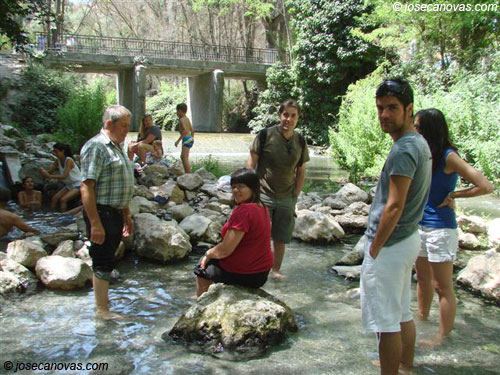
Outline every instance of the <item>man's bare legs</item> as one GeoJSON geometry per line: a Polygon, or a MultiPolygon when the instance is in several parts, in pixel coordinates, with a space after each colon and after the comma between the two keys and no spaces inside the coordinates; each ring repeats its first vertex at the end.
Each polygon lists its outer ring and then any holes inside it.
{"type": "Polygon", "coordinates": [[[279,279],[284,277],[284,276],[280,271],[285,251],[285,244],[286,243],[282,242],[273,241],[273,242],[274,264],[272,268],[272,272],[271,277],[279,279]]]}
{"type": "Polygon", "coordinates": [[[109,310],[109,298],[108,300],[109,282],[106,280],[100,279],[93,275],[93,285],[95,298],[96,308],[96,317],[105,320],[121,320],[124,318],[118,314],[114,313],[109,310]]]}
{"type": "Polygon", "coordinates": [[[190,148],[183,146],[182,145],[181,156],[180,156],[184,169],[185,173],[190,173],[191,171],[191,169],[189,161],[189,156],[190,148]]]}
{"type": "Polygon", "coordinates": [[[212,283],[212,281],[210,280],[199,277],[197,277],[196,280],[196,294],[198,298],[201,294],[202,294],[207,291],[209,287],[212,283]]]}
{"type": "Polygon", "coordinates": [[[400,365],[405,370],[413,367],[416,332],[415,326],[413,320],[399,324],[402,332],[385,332],[379,333],[379,353],[381,372],[382,375],[398,375],[400,365]]]}

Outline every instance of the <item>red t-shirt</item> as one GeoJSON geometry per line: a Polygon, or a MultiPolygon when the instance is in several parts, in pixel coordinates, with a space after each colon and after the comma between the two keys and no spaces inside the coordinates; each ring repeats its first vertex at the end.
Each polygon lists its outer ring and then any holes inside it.
{"type": "Polygon", "coordinates": [[[224,237],[228,229],[233,229],[241,231],[245,233],[242,239],[231,255],[219,261],[220,266],[226,271],[234,273],[247,274],[258,273],[267,271],[271,269],[274,261],[273,254],[271,250],[271,229],[270,218],[266,208],[255,203],[245,203],[235,207],[229,221],[224,225],[221,236],[224,237]]]}

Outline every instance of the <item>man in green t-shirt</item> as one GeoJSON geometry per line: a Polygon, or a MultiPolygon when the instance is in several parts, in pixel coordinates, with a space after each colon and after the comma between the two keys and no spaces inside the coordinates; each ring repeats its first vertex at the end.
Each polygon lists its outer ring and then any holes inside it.
{"type": "Polygon", "coordinates": [[[276,278],[283,277],[280,270],[285,250],[285,244],[291,241],[295,220],[295,206],[297,198],[303,187],[306,175],[306,162],[310,160],[307,146],[295,129],[300,114],[300,110],[297,101],[293,99],[289,99],[282,103],[279,109],[280,124],[264,130],[266,134],[264,138],[259,134],[254,140],[250,148],[250,153],[246,167],[255,169],[260,178],[261,188],[261,200],[268,208],[272,223],[272,235],[274,255],[274,265],[272,269],[272,276],[276,278]]]}

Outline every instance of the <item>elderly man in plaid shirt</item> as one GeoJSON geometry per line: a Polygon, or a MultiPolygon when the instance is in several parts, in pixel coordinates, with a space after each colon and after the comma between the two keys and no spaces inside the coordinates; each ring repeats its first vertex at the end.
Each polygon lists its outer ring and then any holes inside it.
{"type": "Polygon", "coordinates": [[[81,187],[81,194],[87,231],[90,235],[91,246],[89,251],[93,261],[93,283],[96,305],[96,316],[104,320],[121,319],[118,314],[110,312],[108,294],[110,274],[117,262],[115,253],[123,236],[127,236],[133,231],[133,224],[128,206],[133,196],[134,180],[133,167],[123,147],[123,143],[128,133],[131,120],[131,113],[126,107],[115,105],[107,108],[103,116],[103,127],[100,133],[88,141],[81,150],[81,169],[83,180],[81,187]]]}

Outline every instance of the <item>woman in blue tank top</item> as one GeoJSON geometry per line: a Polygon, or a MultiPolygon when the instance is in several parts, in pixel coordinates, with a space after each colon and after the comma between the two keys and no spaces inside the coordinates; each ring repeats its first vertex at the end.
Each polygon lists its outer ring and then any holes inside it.
{"type": "Polygon", "coordinates": [[[425,343],[432,345],[441,343],[453,328],[456,310],[456,300],[454,292],[452,276],[453,272],[453,264],[458,246],[458,234],[454,208],[455,204],[454,199],[472,197],[493,192],[493,185],[477,170],[460,158],[450,140],[447,123],[442,112],[436,109],[426,109],[418,112],[415,116],[414,124],[419,133],[423,135],[430,147],[433,159],[433,172],[430,192],[419,231],[421,236],[422,243],[420,252],[416,262],[417,278],[417,290],[419,313],[419,320],[427,320],[434,291],[439,295],[439,337],[425,343]],[[458,175],[471,183],[472,187],[455,191],[458,175]]]}

